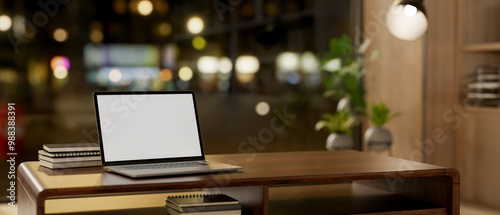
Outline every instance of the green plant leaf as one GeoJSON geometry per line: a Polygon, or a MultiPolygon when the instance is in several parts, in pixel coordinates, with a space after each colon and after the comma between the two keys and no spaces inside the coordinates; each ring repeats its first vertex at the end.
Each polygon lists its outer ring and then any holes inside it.
{"type": "Polygon", "coordinates": [[[343,83],[346,89],[346,91],[351,93],[355,91],[356,91],[357,86],[358,82],[356,76],[352,75],[354,74],[346,74],[343,79],[343,83]]]}
{"type": "Polygon", "coordinates": [[[329,131],[331,133],[338,133],[351,135],[352,131],[352,128],[358,123],[354,116],[350,113],[346,112],[343,110],[334,114],[328,113],[322,115],[322,120],[318,121],[315,125],[315,130],[319,130],[326,127],[329,131]]]}
{"type": "Polygon", "coordinates": [[[324,97],[328,97],[333,96],[339,94],[334,90],[328,90],[324,92],[323,95],[324,97]]]}
{"type": "Polygon", "coordinates": [[[315,130],[318,131],[327,126],[327,121],[323,120],[318,121],[315,125],[315,130]]]}
{"type": "Polygon", "coordinates": [[[335,84],[336,80],[335,82],[335,77],[332,75],[329,75],[325,76],[325,77],[323,81],[323,85],[324,83],[325,88],[330,89],[334,88],[335,84]]]}
{"type": "Polygon", "coordinates": [[[368,116],[368,117],[377,127],[381,127],[390,120],[402,114],[400,112],[392,114],[391,116],[390,111],[390,109],[382,102],[381,102],[377,105],[373,103],[372,103],[370,108],[371,112],[368,116]]]}
{"type": "Polygon", "coordinates": [[[370,55],[368,59],[371,61],[375,60],[381,57],[382,55],[381,51],[380,50],[377,50],[373,51],[370,55]]]}
{"type": "Polygon", "coordinates": [[[332,38],[329,43],[329,45],[331,56],[329,57],[336,58],[342,58],[344,59],[352,54],[352,47],[350,39],[346,34],[345,34],[340,37],[342,38],[332,38]]]}

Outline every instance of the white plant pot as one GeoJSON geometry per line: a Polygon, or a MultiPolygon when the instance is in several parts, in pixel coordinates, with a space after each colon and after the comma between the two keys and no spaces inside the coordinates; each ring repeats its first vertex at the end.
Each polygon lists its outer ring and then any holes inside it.
{"type": "Polygon", "coordinates": [[[349,135],[334,133],[333,133],[329,135],[326,142],[326,149],[330,151],[337,150],[344,150],[351,149],[353,148],[353,144],[352,139],[349,135]]]}
{"type": "Polygon", "coordinates": [[[391,132],[387,129],[379,127],[371,127],[365,132],[364,137],[364,144],[371,150],[379,152],[381,151],[388,150],[389,148],[392,144],[392,137],[391,132]]]}

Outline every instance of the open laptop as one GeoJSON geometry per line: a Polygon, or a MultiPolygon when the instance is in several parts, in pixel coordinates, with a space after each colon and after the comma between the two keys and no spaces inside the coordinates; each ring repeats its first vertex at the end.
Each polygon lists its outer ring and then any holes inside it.
{"type": "Polygon", "coordinates": [[[206,161],[204,153],[198,119],[194,91],[174,91],[158,92],[136,91],[134,92],[94,92],[94,100],[98,134],[100,146],[103,169],[135,178],[213,172],[238,170],[242,167],[231,165],[206,161]]]}

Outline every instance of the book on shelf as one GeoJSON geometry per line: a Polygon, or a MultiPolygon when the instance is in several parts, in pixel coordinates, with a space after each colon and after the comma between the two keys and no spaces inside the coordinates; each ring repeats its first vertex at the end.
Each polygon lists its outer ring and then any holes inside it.
{"type": "Polygon", "coordinates": [[[469,89],[496,89],[500,88],[500,82],[475,82],[473,83],[469,83],[468,86],[469,89]]]}
{"type": "Polygon", "coordinates": [[[39,152],[39,160],[43,160],[55,163],[69,162],[86,161],[92,161],[101,160],[101,157],[99,156],[80,156],[62,157],[50,157],[43,154],[39,152]]]}
{"type": "Polygon", "coordinates": [[[238,200],[224,194],[199,194],[197,195],[186,195],[174,196],[168,197],[166,201],[171,203],[179,207],[186,207],[203,206],[224,205],[239,204],[238,200]]]}
{"type": "Polygon", "coordinates": [[[100,166],[102,165],[100,160],[88,161],[65,162],[59,163],[54,163],[49,161],[41,160],[39,162],[40,167],[41,166],[43,166],[52,169],[74,168],[79,167],[87,167],[100,166]]]}
{"type": "Polygon", "coordinates": [[[44,150],[38,150],[39,154],[43,155],[47,157],[55,158],[66,157],[75,157],[94,156],[100,156],[100,151],[84,151],[66,152],[48,152],[44,150]]]}
{"type": "Polygon", "coordinates": [[[167,208],[167,211],[169,215],[241,215],[241,210],[235,210],[217,211],[199,212],[179,212],[173,209],[169,208],[167,208]]]}
{"type": "Polygon", "coordinates": [[[467,93],[467,98],[476,99],[500,99],[500,94],[492,93],[467,93]]]}
{"type": "Polygon", "coordinates": [[[167,202],[166,205],[169,208],[171,208],[179,212],[188,213],[203,212],[216,211],[235,210],[241,210],[241,206],[240,204],[220,205],[200,206],[195,206],[189,207],[191,206],[179,207],[171,202],[167,202]]]}
{"type": "Polygon", "coordinates": [[[99,151],[100,149],[99,145],[95,143],[68,143],[66,144],[45,144],[43,145],[43,149],[48,152],[54,153],[55,152],[72,152],[93,151],[99,151]]]}
{"type": "Polygon", "coordinates": [[[170,210],[169,214],[181,214],[185,215],[190,214],[202,214],[206,215],[213,214],[241,214],[241,204],[239,204],[238,200],[224,194],[198,194],[196,195],[187,195],[173,196],[167,197],[166,202],[167,209],[170,210]]]}

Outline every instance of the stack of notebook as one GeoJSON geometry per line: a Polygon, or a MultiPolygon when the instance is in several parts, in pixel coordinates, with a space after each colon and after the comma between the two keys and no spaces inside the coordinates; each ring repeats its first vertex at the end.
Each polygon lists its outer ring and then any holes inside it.
{"type": "Polygon", "coordinates": [[[73,143],[69,144],[47,144],[43,146],[43,150],[39,150],[39,156],[40,166],[42,166],[53,169],[70,168],[81,167],[100,166],[101,164],[100,152],[99,145],[92,143],[73,143]]]}
{"type": "Polygon", "coordinates": [[[168,197],[166,201],[167,211],[169,215],[241,215],[241,206],[237,200],[231,197],[224,194],[207,194],[203,195],[192,195],[176,196],[168,197]]]}

